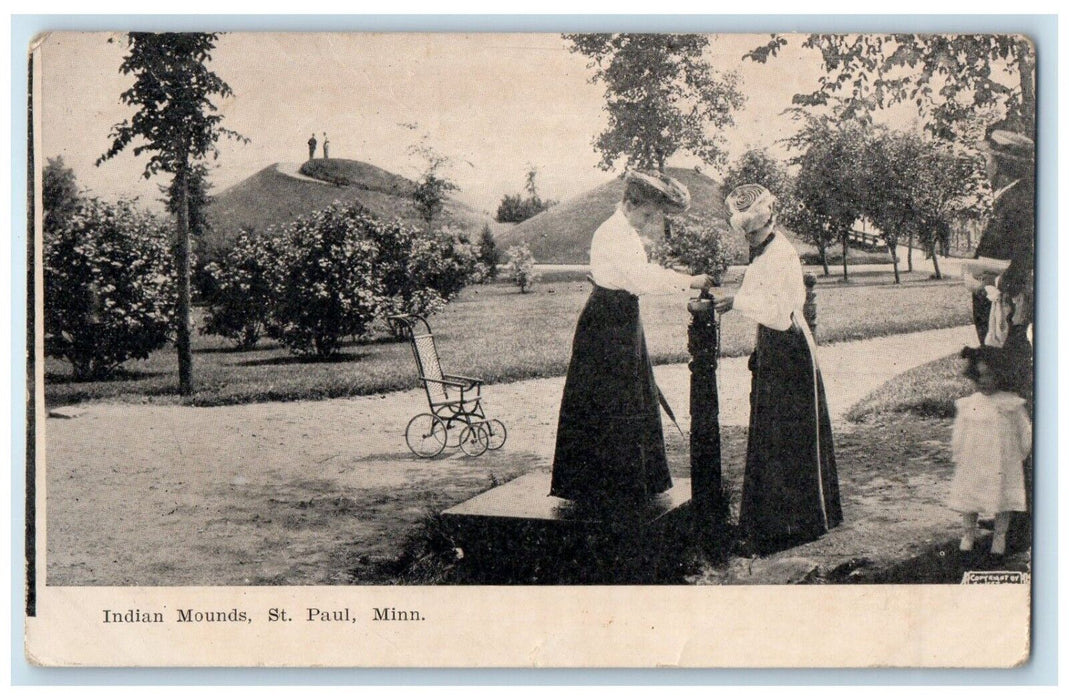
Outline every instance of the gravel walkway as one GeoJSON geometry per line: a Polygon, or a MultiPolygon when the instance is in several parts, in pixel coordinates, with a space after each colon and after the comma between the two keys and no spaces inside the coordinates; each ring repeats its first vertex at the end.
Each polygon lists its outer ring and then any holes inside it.
{"type": "MultiPolygon", "coordinates": [[[[52,417],[46,420],[48,583],[54,585],[231,585],[266,583],[313,584],[346,582],[343,573],[358,565],[352,558],[396,556],[403,537],[430,511],[453,505],[497,482],[550,466],[563,377],[487,386],[487,413],[506,422],[510,433],[504,449],[471,459],[456,451],[428,461],[413,457],[402,438],[409,417],[426,409],[421,390],[336,400],[200,408],[168,405],[88,404],[64,410],[68,418],[52,417]]],[[[820,355],[833,421],[838,421],[851,405],[892,376],[955,351],[976,339],[969,326],[823,346],[820,355]]],[[[729,358],[723,361],[720,378],[722,425],[747,425],[749,378],[745,358],[729,358]]],[[[685,364],[657,367],[656,374],[685,431],[688,425],[689,374],[685,364]]]]}

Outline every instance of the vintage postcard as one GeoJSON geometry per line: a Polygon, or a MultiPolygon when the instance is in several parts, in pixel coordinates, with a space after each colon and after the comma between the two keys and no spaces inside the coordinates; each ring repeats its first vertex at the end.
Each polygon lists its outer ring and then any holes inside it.
{"type": "Polygon", "coordinates": [[[1037,53],[1029,37],[1005,34],[56,33],[38,36],[30,47],[32,188],[30,372],[26,657],[43,666],[646,667],[1016,667],[1030,659],[1033,475],[1055,466],[1032,457],[1037,53]]]}

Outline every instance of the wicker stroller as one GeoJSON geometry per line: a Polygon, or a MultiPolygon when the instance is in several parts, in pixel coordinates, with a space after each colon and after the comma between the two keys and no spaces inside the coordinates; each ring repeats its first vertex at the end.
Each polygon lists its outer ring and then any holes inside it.
{"type": "Polygon", "coordinates": [[[426,320],[418,315],[396,315],[388,319],[395,331],[410,342],[420,380],[427,396],[429,411],[414,416],[409,422],[405,432],[406,443],[412,452],[418,456],[428,458],[436,456],[446,448],[460,447],[468,456],[479,456],[488,449],[495,450],[502,447],[507,437],[506,428],[500,420],[487,418],[481,403],[482,380],[458,375],[448,375],[443,373],[434,337],[426,320]]]}

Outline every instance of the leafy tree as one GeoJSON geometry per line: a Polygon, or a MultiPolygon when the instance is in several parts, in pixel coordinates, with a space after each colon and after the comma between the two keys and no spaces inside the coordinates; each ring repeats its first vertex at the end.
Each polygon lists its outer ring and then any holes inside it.
{"type": "Polygon", "coordinates": [[[44,311],[46,355],[69,360],[76,381],[107,379],[128,359],[144,359],[167,342],[174,318],[176,293],[169,227],[162,220],[137,210],[129,200],[110,205],[93,198],[80,198],[62,225],[45,230],[43,255],[45,288],[44,311]]]}
{"type": "Polygon", "coordinates": [[[865,194],[859,173],[864,169],[866,129],[856,122],[839,123],[829,118],[810,118],[807,124],[793,139],[793,143],[808,144],[804,153],[794,160],[799,166],[789,207],[784,212],[784,223],[818,248],[825,274],[829,274],[825,248],[837,241],[841,244],[843,257],[843,278],[848,281],[848,268],[849,236],[855,222],[863,215],[865,194]]]}
{"type": "MultiPolygon", "coordinates": [[[[983,160],[978,153],[912,132],[900,132],[883,129],[874,133],[866,149],[865,194],[865,214],[882,232],[893,256],[901,234],[920,241],[933,261],[936,277],[941,278],[936,254],[946,254],[952,227],[987,217],[991,204],[991,190],[985,175],[983,160]]],[[[900,281],[895,259],[895,280],[900,281]]]]}
{"type": "MultiPolygon", "coordinates": [[[[429,135],[423,134],[417,142],[408,147],[407,153],[421,162],[421,171],[411,195],[416,208],[421,218],[430,226],[435,218],[442,212],[449,192],[458,191],[459,187],[446,173],[452,162],[451,158],[443,154],[430,144],[429,135]]],[[[400,126],[414,131],[420,127],[416,123],[405,123],[400,126]]]]}
{"type": "Polygon", "coordinates": [[[665,161],[680,149],[688,151],[711,165],[721,164],[724,158],[722,130],[733,124],[732,113],[743,105],[743,96],[737,87],[738,77],[734,72],[716,73],[703,56],[710,43],[709,36],[694,34],[603,34],[564,34],[571,51],[586,56],[594,72],[591,82],[604,84],[608,127],[593,142],[602,157],[600,166],[607,171],[622,157],[629,166],[664,171],[665,161]]]}
{"type": "MultiPolygon", "coordinates": [[[[804,107],[833,106],[839,118],[869,120],[873,110],[906,101],[914,102],[923,114],[932,117],[925,127],[940,138],[952,137],[954,124],[969,114],[990,107],[997,107],[1018,123],[1024,133],[1033,136],[1035,119],[1035,50],[1025,36],[1001,34],[809,34],[800,45],[820,52],[825,73],[815,91],[794,95],[794,103],[804,107]]],[[[783,35],[772,35],[770,41],[743,56],[762,64],[775,55],[789,42],[783,35]]]]}
{"type": "Polygon", "coordinates": [[[484,224],[481,232],[476,254],[478,262],[484,267],[484,280],[489,281],[497,278],[501,255],[498,249],[489,224],[484,224]]]}
{"type": "Polygon", "coordinates": [[[538,274],[534,269],[535,259],[525,242],[511,247],[506,251],[509,266],[510,280],[519,288],[521,293],[526,293],[538,278],[538,274]]]}
{"type": "MultiPolygon", "coordinates": [[[[197,298],[203,299],[213,291],[211,277],[205,268],[212,262],[220,263],[226,251],[209,249],[206,234],[212,227],[207,215],[207,209],[213,199],[208,193],[211,187],[207,167],[199,162],[190,169],[188,180],[188,208],[191,251],[193,255],[191,277],[191,293],[197,298]]],[[[165,195],[164,202],[169,213],[177,218],[180,198],[177,178],[173,178],[169,184],[159,186],[159,190],[165,195]]]]}
{"type": "Polygon", "coordinates": [[[43,172],[43,200],[44,214],[43,229],[46,234],[57,231],[70,217],[77,208],[82,199],[73,170],[66,167],[61,155],[48,160],[43,172]]]}
{"type": "Polygon", "coordinates": [[[420,216],[430,225],[434,219],[443,211],[448,192],[459,190],[458,186],[451,180],[428,169],[417,183],[412,196],[420,216]]]}
{"type": "Polygon", "coordinates": [[[865,215],[881,232],[891,255],[896,285],[900,282],[897,253],[897,247],[902,236],[907,236],[910,247],[921,223],[914,217],[912,180],[924,156],[925,144],[919,134],[892,132],[888,130],[881,130],[873,135],[866,147],[867,168],[863,173],[866,193],[865,202],[865,215]]]}
{"type": "Polygon", "coordinates": [[[752,183],[764,186],[782,202],[789,196],[792,184],[785,163],[771,156],[766,149],[750,149],[728,167],[722,180],[722,189],[725,195],[740,185],[752,183]]]}
{"type": "Polygon", "coordinates": [[[112,127],[110,148],[97,160],[98,166],[133,144],[133,154],[151,153],[142,175],[147,179],[160,172],[172,175],[170,210],[176,213],[177,225],[176,257],[178,294],[176,345],[178,353],[180,390],[183,395],[191,395],[193,388],[191,338],[191,250],[190,183],[198,163],[209,155],[218,156],[217,142],[222,137],[244,140],[242,136],[221,126],[222,118],[211,99],[232,97],[232,89],[207,67],[219,36],[215,33],[158,33],[132,32],[128,35],[128,52],[120,66],[120,73],[134,76],[134,85],[120,95],[121,102],[137,109],[136,115],[112,127]]]}
{"type": "Polygon", "coordinates": [[[991,210],[992,196],[982,157],[955,144],[929,143],[929,150],[912,181],[913,206],[919,221],[919,239],[925,248],[927,256],[932,258],[936,280],[942,278],[937,254],[947,255],[953,225],[959,221],[976,221],[987,217],[991,210]]]}

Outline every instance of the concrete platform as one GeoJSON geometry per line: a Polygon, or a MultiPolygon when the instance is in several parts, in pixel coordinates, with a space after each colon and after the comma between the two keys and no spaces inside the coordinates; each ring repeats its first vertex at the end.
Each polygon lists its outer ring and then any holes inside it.
{"type": "MultiPolygon", "coordinates": [[[[443,512],[443,517],[456,519],[473,518],[510,519],[550,521],[562,524],[588,524],[600,522],[604,515],[579,509],[570,501],[549,495],[551,479],[550,472],[531,472],[476,496],[443,512]]],[[[652,524],[687,504],[691,498],[690,479],[675,478],[671,490],[653,497],[640,519],[644,524],[652,524]]]]}
{"type": "Polygon", "coordinates": [[[665,580],[666,569],[678,565],[676,555],[690,543],[690,479],[674,479],[673,488],[653,498],[641,512],[617,513],[593,512],[576,507],[572,502],[549,495],[551,477],[548,472],[532,472],[443,511],[442,519],[447,531],[464,553],[464,565],[476,583],[637,583],[665,580]]]}

